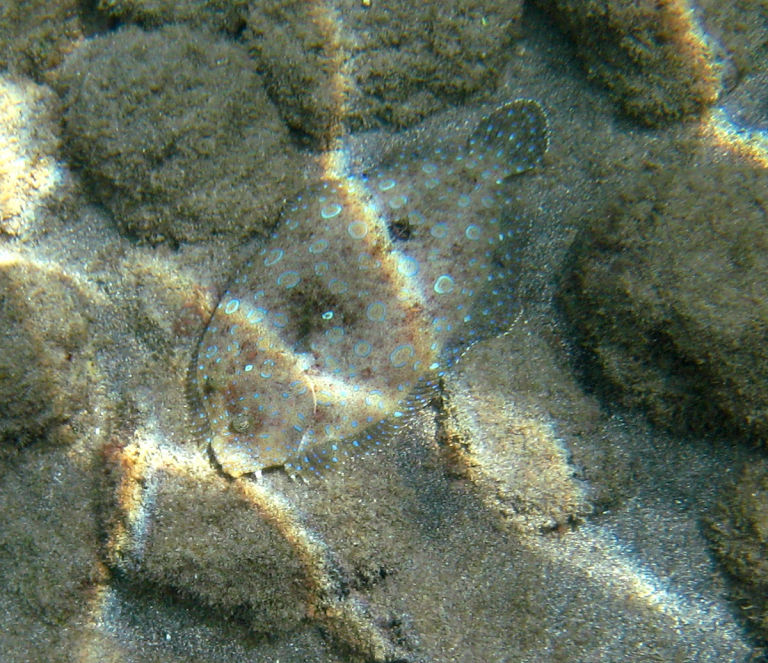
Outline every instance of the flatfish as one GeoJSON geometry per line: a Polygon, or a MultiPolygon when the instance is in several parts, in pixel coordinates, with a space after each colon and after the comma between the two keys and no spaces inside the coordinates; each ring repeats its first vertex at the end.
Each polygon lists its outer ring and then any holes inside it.
{"type": "Polygon", "coordinates": [[[196,426],[222,470],[234,477],[281,467],[293,475],[320,474],[378,445],[435,396],[441,376],[472,342],[507,329],[516,313],[514,285],[525,226],[506,197],[514,187],[505,180],[540,165],[548,145],[547,117],[537,101],[517,100],[500,107],[481,121],[462,149],[449,149],[445,140],[413,153],[398,154],[374,170],[322,181],[286,205],[274,234],[235,273],[202,335],[190,376],[196,426]]]}

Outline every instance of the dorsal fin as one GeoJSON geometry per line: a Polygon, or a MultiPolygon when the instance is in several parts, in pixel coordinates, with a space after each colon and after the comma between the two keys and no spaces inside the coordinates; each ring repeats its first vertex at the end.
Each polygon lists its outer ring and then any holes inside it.
{"type": "Polygon", "coordinates": [[[469,155],[477,161],[479,167],[490,171],[500,179],[527,171],[540,164],[549,144],[547,116],[541,106],[537,101],[526,99],[518,99],[500,107],[480,122],[472,134],[468,142],[469,155]]]}

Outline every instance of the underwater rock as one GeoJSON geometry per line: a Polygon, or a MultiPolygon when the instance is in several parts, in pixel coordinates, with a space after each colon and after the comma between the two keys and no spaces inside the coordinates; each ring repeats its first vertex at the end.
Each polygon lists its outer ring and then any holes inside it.
{"type": "Polygon", "coordinates": [[[759,73],[746,75],[740,79],[737,85],[724,99],[720,107],[735,128],[750,130],[756,130],[765,132],[768,128],[768,64],[766,69],[759,73]]]}
{"type": "Polygon", "coordinates": [[[696,31],[688,10],[683,3],[651,0],[536,0],[536,4],[553,17],[571,38],[589,76],[597,79],[613,93],[625,113],[646,125],[655,125],[699,114],[717,100],[719,89],[719,73],[710,48],[696,31]]]}
{"type": "Polygon", "coordinates": [[[305,569],[296,551],[277,529],[268,512],[249,501],[236,485],[228,485],[212,473],[185,473],[171,462],[157,460],[158,451],[131,439],[125,446],[108,447],[106,455],[108,477],[105,514],[109,536],[106,553],[107,564],[134,580],[172,589],[183,596],[190,597],[228,617],[235,615],[245,618],[258,633],[278,633],[295,629],[306,616],[309,602],[305,569]]]}
{"type": "Polygon", "coordinates": [[[89,333],[89,298],[75,281],[62,272],[44,267],[14,254],[0,250],[0,327],[3,331],[0,350],[0,453],[22,447],[34,441],[62,444],[73,442],[79,431],[98,425],[101,414],[95,388],[101,377],[94,361],[94,351],[89,333]]]}
{"type": "Polygon", "coordinates": [[[58,214],[48,213],[67,200],[71,189],[68,173],[56,160],[59,146],[58,100],[52,90],[22,77],[2,75],[0,79],[0,234],[21,237],[50,229],[52,225],[63,223],[58,214]]]}
{"type": "Polygon", "coordinates": [[[58,65],[75,43],[83,38],[86,27],[82,15],[82,4],[76,0],[58,0],[54,3],[47,0],[4,0],[0,6],[0,70],[6,70],[15,75],[21,74],[30,76],[39,81],[58,65]]]}
{"type": "Polygon", "coordinates": [[[515,315],[514,284],[518,252],[524,244],[525,224],[505,207],[506,178],[538,166],[548,146],[547,119],[537,101],[517,100],[498,109],[480,123],[464,149],[455,152],[440,143],[418,156],[402,153],[375,171],[319,184],[288,205],[271,240],[238,270],[203,334],[191,378],[196,420],[219,465],[233,477],[282,465],[292,473],[317,473],[378,442],[437,394],[440,377],[468,344],[506,329],[515,315]]]}
{"type": "Polygon", "coordinates": [[[718,559],[735,581],[732,593],[743,614],[749,621],[762,639],[768,640],[768,461],[762,460],[746,466],[739,480],[726,495],[708,524],[708,534],[718,559]]]}
{"type": "Polygon", "coordinates": [[[765,339],[768,334],[768,206],[768,173],[763,166],[727,156],[713,163],[706,155],[695,153],[678,166],[652,173],[588,221],[571,248],[571,257],[558,294],[560,306],[577,333],[589,382],[600,386],[605,397],[645,409],[655,422],[678,431],[742,432],[759,439],[768,435],[768,360],[765,339]]]}
{"type": "Polygon", "coordinates": [[[576,469],[571,463],[571,450],[566,430],[575,423],[581,431],[594,429],[598,411],[572,380],[556,366],[551,352],[537,331],[520,319],[505,336],[479,343],[469,348],[453,371],[445,377],[445,398],[448,404],[445,425],[445,441],[459,473],[466,476],[476,485],[483,500],[492,512],[500,514],[504,523],[524,532],[544,532],[582,520],[591,510],[586,484],[576,478],[576,469]],[[559,421],[561,416],[572,418],[571,422],[559,421]]]}
{"type": "Polygon", "coordinates": [[[206,28],[212,31],[221,31],[235,35],[244,25],[247,14],[248,0],[188,0],[163,2],[162,0],[98,0],[98,10],[124,23],[133,22],[145,27],[157,27],[171,23],[182,23],[197,28],[206,28]]]}
{"type": "Polygon", "coordinates": [[[286,195],[299,189],[300,169],[287,133],[267,97],[251,60],[237,45],[182,26],[169,26],[152,33],[131,26],[87,41],[68,57],[57,73],[56,83],[65,100],[64,136],[74,163],[81,165],[95,195],[112,211],[122,233],[152,243],[165,240],[192,241],[219,235],[243,236],[268,232],[286,195]]]}
{"type": "Polygon", "coordinates": [[[92,599],[94,588],[106,580],[106,570],[99,558],[99,533],[95,523],[94,472],[82,455],[72,454],[70,448],[33,446],[11,459],[0,458],[0,512],[3,516],[0,531],[0,572],[3,578],[0,599],[2,610],[2,661],[7,662],[70,661],[77,658],[73,625],[82,623],[92,599]]]}
{"type": "Polygon", "coordinates": [[[288,125],[309,135],[315,143],[325,146],[345,131],[356,131],[384,124],[396,127],[410,126],[450,104],[476,94],[486,94],[495,88],[504,64],[512,55],[512,41],[518,36],[523,4],[520,0],[432,0],[415,4],[406,0],[364,3],[357,0],[344,0],[333,9],[301,0],[271,0],[253,4],[244,38],[265,76],[270,93],[288,125]]]}
{"type": "Polygon", "coordinates": [[[101,515],[107,536],[104,548],[106,563],[134,586],[159,589],[189,599],[233,623],[245,623],[251,633],[274,640],[305,627],[320,628],[354,659],[382,662],[400,659],[401,648],[371,614],[365,601],[351,590],[333,551],[306,525],[303,513],[266,482],[226,479],[212,469],[206,458],[159,442],[154,431],[138,427],[130,437],[115,436],[102,450],[106,480],[102,485],[101,515]]]}

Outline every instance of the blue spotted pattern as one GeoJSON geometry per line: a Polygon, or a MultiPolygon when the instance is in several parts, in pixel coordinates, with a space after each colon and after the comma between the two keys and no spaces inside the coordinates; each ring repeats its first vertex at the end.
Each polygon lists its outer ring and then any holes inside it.
{"type": "Polygon", "coordinates": [[[537,102],[519,99],[498,109],[479,124],[462,151],[436,145],[427,154],[398,154],[373,172],[322,182],[287,205],[275,234],[235,275],[203,333],[191,377],[197,425],[222,468],[233,476],[284,466],[291,474],[320,473],[347,458],[380,443],[434,396],[441,375],[470,343],[508,328],[515,311],[513,292],[523,226],[512,214],[506,179],[539,165],[548,146],[546,117],[537,102]]]}

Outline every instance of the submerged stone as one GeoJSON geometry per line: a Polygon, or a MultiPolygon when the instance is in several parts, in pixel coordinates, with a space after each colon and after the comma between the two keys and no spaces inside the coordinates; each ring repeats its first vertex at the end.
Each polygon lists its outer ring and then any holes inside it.
{"type": "Polygon", "coordinates": [[[235,275],[201,338],[191,378],[198,425],[222,469],[234,476],[282,465],[291,473],[318,473],[381,441],[434,396],[442,374],[470,343],[508,327],[516,311],[513,286],[524,227],[520,220],[506,215],[503,180],[539,165],[548,145],[546,116],[537,102],[519,99],[498,109],[478,125],[465,149],[457,151],[440,144],[424,155],[402,154],[375,171],[322,182],[287,205],[274,236],[235,275]]]}
{"type": "Polygon", "coordinates": [[[90,293],[75,279],[60,269],[47,267],[45,263],[33,261],[20,254],[2,250],[0,256],[0,326],[3,331],[0,341],[0,457],[36,442],[50,444],[70,444],[76,440],[78,432],[99,424],[102,416],[101,404],[96,385],[102,376],[94,361],[95,352],[91,331],[93,304],[90,293]]]}
{"type": "Polygon", "coordinates": [[[174,24],[152,32],[129,26],[90,38],[64,60],[53,81],[64,100],[63,135],[70,158],[80,166],[96,197],[111,211],[121,233],[147,243],[199,241],[222,235],[237,237],[269,234],[285,197],[297,189],[298,156],[253,64],[244,51],[231,41],[174,24]]]}

